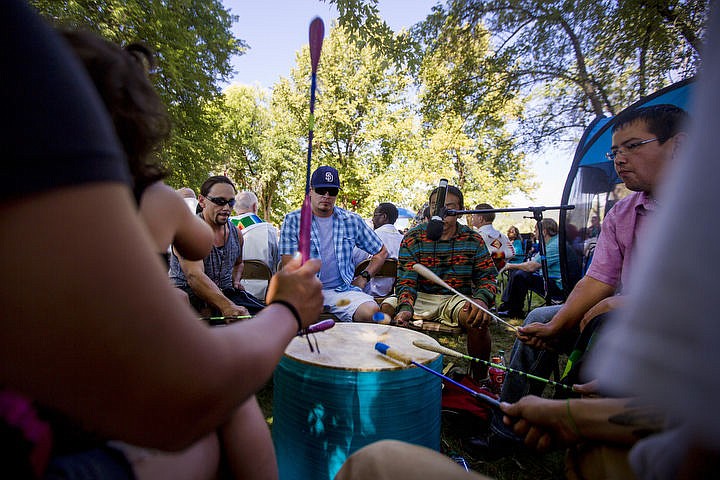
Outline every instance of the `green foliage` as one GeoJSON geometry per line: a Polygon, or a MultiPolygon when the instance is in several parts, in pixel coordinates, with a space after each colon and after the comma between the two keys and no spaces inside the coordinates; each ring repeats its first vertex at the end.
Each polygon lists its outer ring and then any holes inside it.
{"type": "Polygon", "coordinates": [[[231,73],[230,56],[243,53],[246,47],[244,42],[233,37],[231,27],[235,17],[230,15],[219,0],[174,0],[170,2],[161,0],[30,0],[40,13],[61,27],[89,29],[122,46],[132,42],[143,42],[157,53],[159,67],[154,77],[155,84],[168,108],[173,122],[172,137],[162,155],[174,173],[167,181],[175,186],[187,185],[197,187],[220,160],[212,141],[217,125],[214,119],[206,115],[206,104],[213,102],[219,91],[217,82],[227,80],[231,73]]]}
{"type": "MultiPolygon", "coordinates": [[[[418,57],[396,56],[396,60],[411,65],[424,65],[433,57],[443,58],[450,67],[433,77],[421,69],[419,75],[435,86],[432,90],[433,101],[424,106],[424,113],[432,117],[452,111],[472,122],[482,121],[484,114],[506,107],[506,101],[521,100],[524,114],[504,118],[510,130],[525,150],[560,141],[576,141],[581,131],[595,116],[616,113],[646,94],[697,73],[710,0],[573,0],[447,0],[438,4],[422,23],[412,28],[412,37],[419,46],[412,50],[418,57]],[[488,46],[490,54],[482,53],[483,43],[488,46]]],[[[359,40],[374,45],[386,45],[392,36],[385,27],[377,29],[377,0],[327,0],[338,7],[341,25],[347,25],[359,40]]]]}

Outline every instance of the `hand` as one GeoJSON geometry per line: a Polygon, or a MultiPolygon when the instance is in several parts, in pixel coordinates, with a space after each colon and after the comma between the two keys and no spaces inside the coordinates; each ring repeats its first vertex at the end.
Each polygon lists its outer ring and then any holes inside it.
{"type": "Polygon", "coordinates": [[[580,393],[584,397],[599,397],[598,379],[595,379],[583,384],[577,384],[573,385],[573,391],[580,393]]]}
{"type": "Polygon", "coordinates": [[[351,284],[363,290],[368,283],[368,280],[361,276],[356,276],[353,280],[351,284]]]}
{"type": "MultiPolygon", "coordinates": [[[[492,317],[487,313],[470,302],[466,301],[461,311],[466,315],[466,323],[467,327],[480,329],[487,328],[492,317]]],[[[487,306],[483,300],[475,299],[478,304],[487,310],[487,306]]]]}
{"type": "Polygon", "coordinates": [[[552,344],[557,337],[557,331],[552,321],[545,323],[534,322],[522,327],[519,327],[517,331],[517,338],[521,341],[532,347],[540,349],[552,349],[552,344]]]}
{"type": "Polygon", "coordinates": [[[322,285],[316,275],[320,271],[321,263],[320,259],[311,259],[301,266],[301,258],[298,254],[290,260],[280,271],[273,276],[268,286],[267,299],[268,304],[276,300],[283,300],[293,305],[300,315],[303,328],[317,322],[323,307],[322,285]]]}
{"type": "Polygon", "coordinates": [[[245,307],[237,305],[231,302],[229,305],[222,308],[221,309],[222,316],[242,316],[249,315],[249,311],[245,307]]]}
{"type": "Polygon", "coordinates": [[[512,427],[515,434],[523,438],[526,446],[542,451],[546,451],[554,447],[558,447],[578,442],[579,438],[573,431],[567,415],[567,406],[565,401],[546,399],[530,395],[520,399],[516,404],[501,403],[501,409],[507,414],[503,419],[505,424],[512,427]]]}
{"type": "Polygon", "coordinates": [[[412,320],[413,316],[412,312],[404,310],[396,314],[393,320],[394,324],[401,327],[407,327],[412,320]]]}

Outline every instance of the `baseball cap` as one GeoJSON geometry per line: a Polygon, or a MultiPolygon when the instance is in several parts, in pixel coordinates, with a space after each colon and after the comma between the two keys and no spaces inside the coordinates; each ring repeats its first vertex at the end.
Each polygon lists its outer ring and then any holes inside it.
{"type": "Polygon", "coordinates": [[[330,187],[341,188],[338,171],[334,168],[329,166],[320,166],[312,173],[310,185],[313,189],[321,187],[330,187]]]}

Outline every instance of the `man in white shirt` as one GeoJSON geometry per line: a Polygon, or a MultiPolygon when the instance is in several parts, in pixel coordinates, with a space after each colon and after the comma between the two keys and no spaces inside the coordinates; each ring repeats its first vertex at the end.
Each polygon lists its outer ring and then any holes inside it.
{"type": "MultiPolygon", "coordinates": [[[[252,191],[241,191],[234,196],[236,201],[235,210],[238,215],[230,218],[231,222],[238,228],[243,238],[242,256],[243,260],[259,260],[265,263],[274,274],[277,270],[278,260],[278,230],[271,224],[264,221],[257,215],[258,209],[258,198],[252,191]]],[[[260,299],[264,299],[267,287],[267,282],[260,280],[241,279],[241,283],[249,293],[260,299]]]]}
{"type": "MultiPolygon", "coordinates": [[[[471,217],[472,226],[482,237],[498,271],[502,269],[508,260],[514,257],[515,253],[512,243],[506,235],[494,228],[493,224],[495,217],[495,212],[480,214],[473,214],[471,217]]],[[[493,210],[492,206],[486,203],[481,203],[475,206],[475,210],[493,210]]]]}
{"type": "MultiPolygon", "coordinates": [[[[373,214],[372,221],[374,230],[385,246],[388,252],[387,258],[398,259],[399,248],[403,235],[393,226],[398,217],[398,211],[395,205],[391,203],[380,203],[375,210],[373,214]]],[[[372,278],[363,289],[364,292],[373,296],[386,296],[392,293],[394,284],[394,279],[390,278],[372,278]]],[[[361,262],[372,256],[363,250],[356,247],[353,251],[353,261],[356,266],[361,262]]]]}

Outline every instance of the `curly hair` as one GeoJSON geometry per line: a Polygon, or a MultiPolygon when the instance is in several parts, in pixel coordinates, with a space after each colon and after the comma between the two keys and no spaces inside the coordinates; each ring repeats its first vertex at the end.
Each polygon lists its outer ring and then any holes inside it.
{"type": "Polygon", "coordinates": [[[127,157],[129,168],[136,185],[148,185],[165,177],[167,173],[157,154],[159,148],[170,132],[170,121],[166,108],[147,75],[155,68],[155,61],[152,52],[142,44],[134,43],[122,48],[93,33],[86,31],[64,31],[62,34],[84,65],[101,97],[112,120],[127,157]]]}

